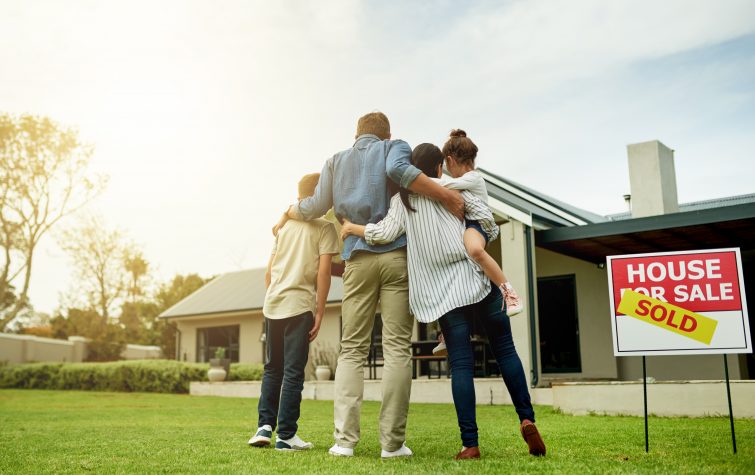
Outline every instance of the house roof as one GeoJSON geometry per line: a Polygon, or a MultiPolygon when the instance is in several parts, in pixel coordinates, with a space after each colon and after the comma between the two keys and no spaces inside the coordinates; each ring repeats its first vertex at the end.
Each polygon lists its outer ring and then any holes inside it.
{"type": "MultiPolygon", "coordinates": [[[[755,250],[755,202],[748,202],[729,206],[712,207],[663,215],[612,221],[582,226],[564,227],[538,231],[535,234],[536,245],[556,252],[592,262],[599,263],[605,262],[606,256],[611,255],[733,247],[739,247],[744,251],[755,250]]],[[[719,203],[727,203],[726,198],[719,203]]]]}
{"type": "MultiPolygon", "coordinates": [[[[729,206],[733,206],[741,204],[751,203],[755,203],[755,193],[753,194],[749,194],[733,196],[679,204],[679,212],[683,212],[696,211],[705,209],[718,208],[729,206]]],[[[631,211],[608,215],[607,218],[612,221],[631,219],[631,211]]]]}
{"type": "MultiPolygon", "coordinates": [[[[257,268],[222,274],[217,277],[161,314],[159,318],[169,318],[208,315],[241,311],[262,310],[266,291],[265,284],[265,268],[257,268]]],[[[332,277],[330,290],[328,296],[328,302],[340,302],[343,296],[343,283],[341,277],[332,277]]]]}
{"type": "MultiPolygon", "coordinates": [[[[606,217],[571,205],[545,194],[480,168],[477,169],[485,179],[489,196],[494,201],[498,201],[509,205],[521,212],[532,217],[532,225],[537,229],[547,229],[553,227],[583,225],[608,221],[606,217]]],[[[495,203],[490,204],[495,208],[495,203]]]]}

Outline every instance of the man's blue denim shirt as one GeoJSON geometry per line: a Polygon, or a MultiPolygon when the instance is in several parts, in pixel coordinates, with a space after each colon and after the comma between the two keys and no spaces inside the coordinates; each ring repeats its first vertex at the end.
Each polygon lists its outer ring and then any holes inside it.
{"type": "MultiPolygon", "coordinates": [[[[328,159],[323,167],[314,195],[300,201],[293,209],[303,220],[311,220],[322,216],[333,206],[337,217],[347,219],[356,224],[364,225],[378,222],[386,216],[390,203],[388,188],[388,179],[407,189],[421,172],[411,164],[411,147],[403,140],[380,140],[376,135],[366,134],[358,137],[352,148],[343,151],[328,159]]],[[[383,253],[406,246],[406,237],[402,235],[391,243],[378,246],[368,245],[361,237],[349,236],[344,243],[342,258],[347,261],[355,251],[363,251],[383,253]]]]}

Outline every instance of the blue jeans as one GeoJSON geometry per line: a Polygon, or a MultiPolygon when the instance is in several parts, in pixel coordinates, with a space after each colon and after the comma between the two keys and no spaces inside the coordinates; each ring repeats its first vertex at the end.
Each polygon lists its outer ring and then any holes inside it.
{"type": "Polygon", "coordinates": [[[491,292],[480,302],[467,306],[454,309],[441,317],[440,324],[447,347],[452,379],[452,391],[463,447],[478,447],[478,430],[476,422],[475,392],[473,380],[474,374],[474,358],[470,332],[472,319],[477,317],[483,327],[520,421],[527,419],[534,422],[535,418],[522,365],[513,343],[509,318],[505,311],[501,310],[503,297],[499,289],[493,286],[491,292]]]}
{"type": "Polygon", "coordinates": [[[271,319],[265,318],[266,348],[268,362],[265,364],[258,408],[258,428],[268,423],[275,431],[277,422],[279,439],[289,439],[297,433],[304,378],[304,370],[308,360],[309,344],[308,334],[314,322],[312,311],[297,316],[281,319],[271,319]]]}

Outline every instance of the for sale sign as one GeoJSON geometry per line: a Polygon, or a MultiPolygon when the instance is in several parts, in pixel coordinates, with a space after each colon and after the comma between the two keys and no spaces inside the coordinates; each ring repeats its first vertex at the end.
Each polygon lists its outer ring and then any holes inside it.
{"type": "Polygon", "coordinates": [[[700,354],[713,353],[751,353],[752,349],[739,248],[611,256],[607,257],[614,351],[615,356],[700,354]]]}

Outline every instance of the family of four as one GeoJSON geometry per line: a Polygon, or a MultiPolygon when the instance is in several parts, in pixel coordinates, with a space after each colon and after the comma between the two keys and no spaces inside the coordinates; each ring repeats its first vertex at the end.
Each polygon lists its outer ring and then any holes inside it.
{"type": "Polygon", "coordinates": [[[499,231],[488,205],[484,179],[475,169],[476,147],[463,130],[454,130],[442,150],[431,144],[421,144],[412,151],[407,142],[391,139],[389,120],[382,112],[372,112],[358,119],[355,144],[327,160],[320,174],[306,175],[299,183],[299,199],[272,229],[276,237],[266,279],[267,291],[264,308],[267,355],[258,410],[258,429],[248,444],[258,447],[269,446],[277,427],[276,450],[305,450],[314,447],[297,435],[302,389],[310,342],[317,338],[330,285],[330,260],[340,247],[334,225],[321,217],[332,207],[341,223],[344,259],[341,345],[335,377],[334,418],[335,442],[328,452],[338,456],[352,456],[360,438],[360,418],[365,366],[378,305],[382,319],[384,361],[379,426],[383,459],[413,455],[405,443],[412,374],[410,347],[415,318],[422,323],[439,322],[442,333],[441,342],[434,351],[448,354],[452,391],[463,446],[455,459],[480,458],[474,388],[474,354],[470,339],[473,318],[481,322],[518,416],[522,435],[532,455],[545,455],[545,445],[537,430],[523,367],[513,344],[509,315],[522,310],[521,302],[495,260],[484,251],[487,243],[497,237],[499,231]],[[452,178],[443,176],[444,163],[452,178]]]}

